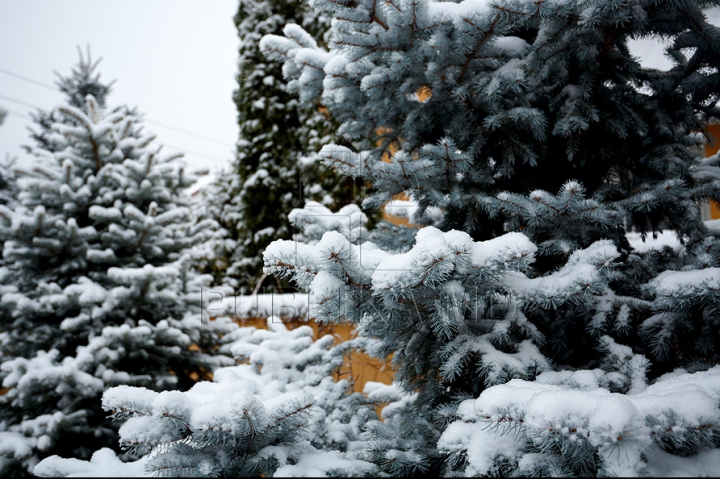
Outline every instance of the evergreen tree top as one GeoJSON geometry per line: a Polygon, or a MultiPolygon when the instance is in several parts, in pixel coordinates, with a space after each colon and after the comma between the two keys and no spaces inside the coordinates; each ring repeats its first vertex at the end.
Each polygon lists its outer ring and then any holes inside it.
{"type": "MultiPolygon", "coordinates": [[[[56,85],[61,92],[65,94],[65,100],[68,106],[82,110],[86,108],[88,95],[92,96],[99,109],[104,110],[106,106],[106,99],[110,92],[113,82],[105,83],[100,80],[100,74],[96,72],[97,67],[102,58],[92,61],[89,44],[85,58],[82,51],[78,46],[79,59],[68,75],[62,75],[58,72],[54,72],[57,77],[56,85]]],[[[57,109],[48,111],[40,110],[30,114],[38,129],[29,128],[31,138],[35,141],[36,146],[22,146],[27,152],[31,152],[33,148],[38,147],[50,151],[55,151],[60,147],[54,144],[51,138],[52,125],[56,123],[74,123],[73,116],[68,116],[57,109]]],[[[123,106],[119,108],[129,115],[140,116],[135,109],[123,106]]]]}
{"type": "Polygon", "coordinates": [[[114,81],[106,84],[100,81],[100,74],[96,73],[96,69],[103,57],[99,58],[93,62],[91,56],[90,47],[88,44],[86,57],[83,57],[82,50],[78,46],[79,59],[78,63],[74,65],[69,75],[64,76],[57,72],[54,72],[57,77],[56,84],[61,92],[65,94],[69,104],[77,108],[84,108],[87,95],[92,95],[102,109],[106,107],[106,99],[111,90],[111,87],[114,81]]]}

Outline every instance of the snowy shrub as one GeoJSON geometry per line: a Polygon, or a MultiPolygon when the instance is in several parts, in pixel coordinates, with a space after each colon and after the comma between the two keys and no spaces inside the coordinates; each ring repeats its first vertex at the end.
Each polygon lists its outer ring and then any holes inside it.
{"type": "MultiPolygon", "coordinates": [[[[376,466],[359,458],[366,445],[360,434],[365,423],[377,417],[367,401],[361,394],[348,392],[349,384],[346,380],[334,381],[330,374],[343,363],[343,355],[349,344],[333,346],[334,337],[326,336],[314,341],[312,329],[306,325],[289,331],[275,316],[268,319],[268,329],[240,328],[228,335],[228,342],[224,347],[245,364],[215,370],[213,382],[201,381],[185,392],[174,391],[156,392],[144,388],[121,386],[110,389],[103,394],[103,408],[117,420],[124,421],[120,429],[120,446],[143,458],[119,467],[134,472],[142,463],[146,475],[177,476],[252,476],[285,475],[308,476],[373,474],[377,472],[376,466]]],[[[33,473],[41,475],[68,475],[80,470],[98,476],[113,475],[113,469],[106,468],[107,460],[85,462],[51,457],[38,464],[33,473]]]]}

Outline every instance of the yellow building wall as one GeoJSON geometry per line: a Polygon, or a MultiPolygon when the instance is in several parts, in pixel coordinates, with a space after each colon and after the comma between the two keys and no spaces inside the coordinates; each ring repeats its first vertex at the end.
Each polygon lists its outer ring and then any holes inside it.
{"type": "MultiPolygon", "coordinates": [[[[713,155],[720,150],[720,125],[716,124],[713,124],[706,127],[706,132],[710,138],[709,142],[705,144],[705,153],[706,157],[713,155]]],[[[714,201],[710,201],[710,211],[711,219],[720,219],[720,205],[714,201]]]]}
{"type": "MultiPolygon", "coordinates": [[[[411,223],[408,218],[400,216],[393,215],[387,212],[388,211],[383,207],[383,219],[397,225],[411,227],[418,226],[411,223]]],[[[419,102],[423,103],[432,97],[432,91],[426,86],[422,86],[417,90],[416,95],[419,102]]],[[[388,163],[392,161],[392,157],[399,149],[397,144],[390,144],[387,151],[383,154],[382,160],[388,163]]],[[[400,200],[405,201],[409,199],[405,193],[400,193],[393,196],[392,200],[400,200]]],[[[378,128],[378,134],[388,131],[384,128],[378,128]]],[[[380,143],[378,140],[378,147],[380,143]]]]}
{"type": "MultiPolygon", "coordinates": [[[[382,361],[363,353],[355,351],[348,354],[343,365],[334,376],[336,380],[347,379],[353,384],[353,391],[362,392],[366,383],[370,381],[380,382],[386,384],[391,384],[393,371],[389,360],[382,361]]],[[[355,336],[355,330],[353,326],[346,324],[331,325],[327,324],[322,325],[313,320],[309,321],[291,320],[283,320],[284,325],[291,330],[301,326],[309,326],[314,330],[314,340],[329,334],[335,337],[337,343],[351,339],[355,336]]],[[[251,326],[261,329],[267,329],[266,318],[250,318],[235,321],[242,326],[251,326]]]]}

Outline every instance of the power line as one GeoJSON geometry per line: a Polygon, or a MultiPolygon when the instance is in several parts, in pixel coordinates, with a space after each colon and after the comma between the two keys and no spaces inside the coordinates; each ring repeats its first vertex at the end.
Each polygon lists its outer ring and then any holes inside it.
{"type": "MultiPolygon", "coordinates": [[[[183,129],[147,118],[145,118],[146,122],[179,132],[185,134],[226,147],[233,148],[233,145],[217,140],[183,129]]],[[[0,72],[37,85],[58,92],[57,88],[41,81],[1,68],[0,67],[0,72]]],[[[40,108],[40,107],[21,101],[23,100],[12,99],[1,94],[0,97],[12,102],[35,108],[40,108]]]]}
{"type": "Polygon", "coordinates": [[[197,156],[203,157],[207,159],[211,159],[213,160],[225,162],[229,160],[225,160],[215,157],[196,152],[174,145],[166,143],[163,143],[163,145],[169,147],[174,148],[178,150],[184,154],[191,154],[197,156]]]}
{"type": "Polygon", "coordinates": [[[153,124],[176,131],[182,133],[193,136],[197,138],[223,146],[232,148],[232,145],[198,134],[179,128],[156,121],[150,119],[146,119],[146,122],[153,124]]]}
{"type": "MultiPolygon", "coordinates": [[[[169,147],[176,149],[186,154],[190,154],[208,159],[222,162],[227,161],[220,158],[189,150],[185,148],[163,142],[163,145],[169,147]]],[[[39,106],[11,97],[4,95],[0,94],[0,99],[1,99],[32,108],[40,108],[39,106]]],[[[27,120],[31,120],[31,118],[26,115],[21,114],[10,110],[4,109],[6,111],[10,114],[20,117],[27,120]]]]}
{"type": "Polygon", "coordinates": [[[0,68],[0,72],[14,77],[37,85],[54,91],[58,91],[56,87],[38,80],[33,79],[29,77],[7,70],[0,68]]]}
{"type": "Polygon", "coordinates": [[[17,99],[0,94],[0,99],[3,99],[20,105],[25,106],[32,108],[41,108],[36,105],[17,99]]]}
{"type": "Polygon", "coordinates": [[[2,109],[11,115],[16,116],[29,121],[32,121],[32,119],[26,115],[4,108],[2,109]]]}

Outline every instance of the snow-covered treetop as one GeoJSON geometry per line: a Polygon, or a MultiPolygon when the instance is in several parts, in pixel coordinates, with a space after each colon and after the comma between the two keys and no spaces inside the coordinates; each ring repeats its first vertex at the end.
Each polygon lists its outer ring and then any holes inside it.
{"type": "Polygon", "coordinates": [[[56,72],[57,80],[57,85],[60,91],[65,94],[70,105],[80,109],[84,106],[87,95],[92,95],[96,100],[101,108],[106,107],[106,99],[111,90],[112,85],[115,81],[105,84],[100,81],[100,74],[95,71],[102,58],[93,61],[90,52],[90,47],[88,44],[86,58],[83,57],[82,50],[78,46],[79,60],[73,67],[69,76],[63,76],[56,72]]]}

